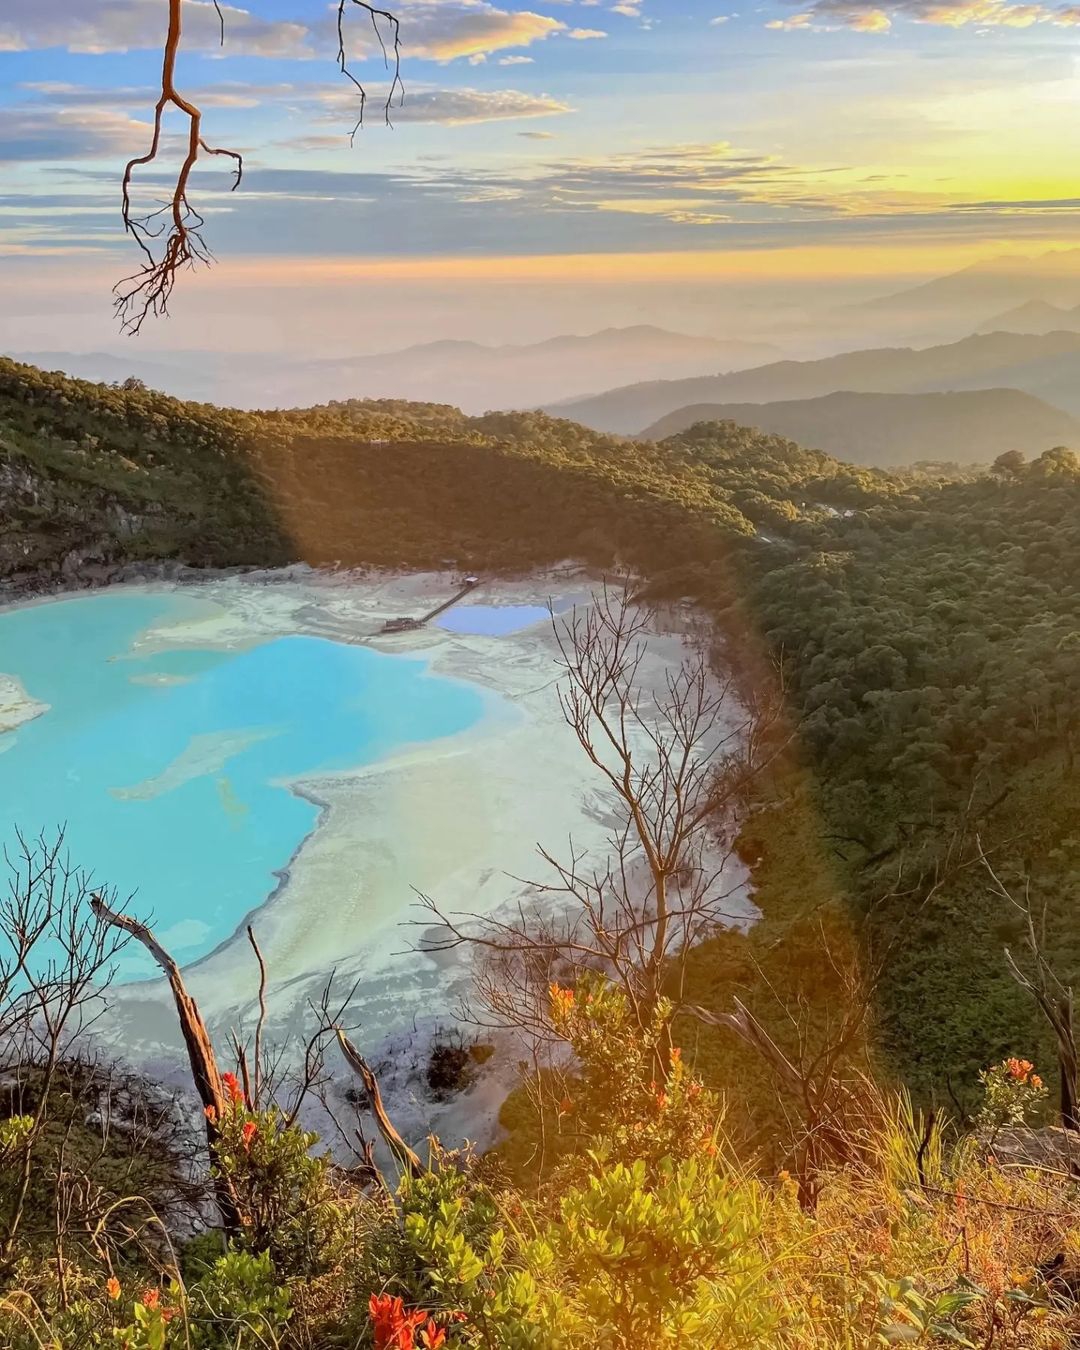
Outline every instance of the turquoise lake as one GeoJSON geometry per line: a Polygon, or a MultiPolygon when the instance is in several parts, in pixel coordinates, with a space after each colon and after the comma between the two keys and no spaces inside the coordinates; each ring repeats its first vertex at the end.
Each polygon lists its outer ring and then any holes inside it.
{"type": "Polygon", "coordinates": [[[49,711],[0,738],[0,841],[11,844],[16,827],[29,835],[64,827],[72,861],[124,896],[137,892],[133,910],[152,919],[178,959],[188,964],[223,942],[274,891],[276,876],[317,822],[320,808],[282,786],[284,779],[358,768],[406,746],[454,735],[481,721],[490,699],[480,688],[431,674],[423,661],[311,636],[276,636],[236,650],[180,649],[141,654],[132,646],[148,628],[206,616],[207,601],[181,593],[100,593],[0,612],[0,672],[18,677],[29,696],[50,706],[49,711]]]}

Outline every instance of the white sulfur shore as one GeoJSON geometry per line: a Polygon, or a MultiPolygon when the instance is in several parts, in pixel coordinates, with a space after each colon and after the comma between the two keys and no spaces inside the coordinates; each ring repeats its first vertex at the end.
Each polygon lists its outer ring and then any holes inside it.
{"type": "MultiPolygon", "coordinates": [[[[19,680],[13,676],[0,673],[0,737],[49,711],[49,705],[32,698],[24,688],[19,680]]],[[[0,749],[4,749],[4,742],[0,740],[0,749]]]]}
{"type": "MultiPolygon", "coordinates": [[[[541,843],[560,857],[574,851],[599,864],[608,856],[609,800],[558,709],[556,649],[549,621],[503,636],[464,636],[435,627],[384,636],[378,631],[388,618],[423,613],[453,593],[454,579],[447,575],[323,574],[291,569],[200,584],[197,597],[215,603],[214,615],[143,635],[138,649],[237,646],[277,634],[310,633],[424,657],[439,675],[471,681],[499,695],[480,725],[457,736],[417,747],[357,771],[296,781],[288,785],[323,807],[318,824],[283,871],[275,892],[251,919],[269,970],[268,1040],[280,1040],[309,1024],[308,1006],[332,971],[341,990],[359,981],[349,1014],[357,1041],[383,1070],[384,1090],[403,1131],[417,1138],[433,1127],[446,1138],[490,1142],[518,1055],[504,1044],[472,1089],[449,1103],[432,1103],[422,1084],[433,1031],[453,1025],[471,981],[464,951],[433,958],[412,951],[430,917],[416,903],[418,893],[433,896],[444,911],[491,913],[530,893],[522,878],[546,881],[552,875],[536,850],[541,843]]],[[[164,980],[114,987],[104,1034],[125,1059],[179,1085],[185,1081],[186,1056],[164,980]]],[[[184,974],[218,1042],[234,1027],[254,1027],[258,974],[243,930],[184,974]]],[[[590,582],[582,573],[566,570],[518,582],[498,581],[480,587],[467,603],[525,605],[588,598],[590,582]]],[[[659,686],[685,652],[680,636],[656,635],[642,668],[643,683],[659,686]]],[[[756,914],[740,875],[730,875],[726,886],[739,888],[726,907],[749,923],[756,914]]],[[[350,1083],[342,1065],[340,1091],[350,1083]]]]}

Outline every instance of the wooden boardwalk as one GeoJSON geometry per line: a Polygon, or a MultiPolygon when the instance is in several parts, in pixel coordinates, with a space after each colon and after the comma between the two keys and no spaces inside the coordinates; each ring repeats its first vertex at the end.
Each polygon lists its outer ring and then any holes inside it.
{"type": "Polygon", "coordinates": [[[477,588],[479,580],[475,578],[469,578],[465,585],[454,595],[421,618],[397,618],[387,621],[382,628],[382,632],[412,631],[423,627],[452,607],[477,588]]]}

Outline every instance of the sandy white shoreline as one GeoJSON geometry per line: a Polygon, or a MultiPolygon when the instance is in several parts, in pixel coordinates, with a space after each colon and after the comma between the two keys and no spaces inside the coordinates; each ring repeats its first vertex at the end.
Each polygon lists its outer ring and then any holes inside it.
{"type": "MultiPolygon", "coordinates": [[[[237,648],[278,635],[302,633],[364,644],[426,660],[433,674],[484,688],[492,695],[481,723],[458,735],[411,747],[358,770],[300,778],[287,785],[321,809],[314,829],[279,870],[277,888],[250,918],[270,970],[268,1038],[280,1041],[303,1030],[309,1005],[332,971],[341,989],[358,982],[349,1015],[367,1052],[386,1064],[388,1095],[406,1130],[490,1140],[514,1055],[498,1056],[470,1094],[450,1103],[434,1104],[422,1086],[427,1047],[436,1028],[455,1025],[457,1008],[470,989],[470,970],[464,952],[433,958],[410,950],[429,918],[416,904],[417,893],[432,895],[446,911],[488,914],[529,894],[529,886],[511,878],[551,879],[537,845],[565,855],[570,848],[599,865],[608,857],[609,801],[559,711],[557,645],[548,621],[500,637],[458,634],[434,626],[388,636],[379,631],[388,618],[425,612],[454,592],[456,579],[448,575],[318,574],[302,568],[178,586],[152,582],[137,589],[180,591],[198,600],[197,614],[140,636],[137,653],[188,648],[237,648]]],[[[187,1061],[164,980],[113,987],[105,1035],[118,1052],[144,1070],[183,1085],[187,1061]]],[[[185,971],[188,983],[218,1041],[231,1029],[254,1026],[258,970],[241,925],[235,935],[185,971]]],[[[536,605],[588,596],[589,578],[565,571],[481,586],[469,602],[486,605],[536,605]]],[[[686,650],[677,634],[657,635],[650,643],[641,678],[658,687],[686,650]]],[[[754,908],[745,894],[735,907],[750,920],[754,908]]]]}
{"type": "MultiPolygon", "coordinates": [[[[38,700],[31,696],[16,677],[8,674],[0,673],[0,737],[9,732],[15,731],[21,726],[48,712],[49,705],[38,700]]],[[[5,748],[0,740],[0,749],[5,748]]]]}

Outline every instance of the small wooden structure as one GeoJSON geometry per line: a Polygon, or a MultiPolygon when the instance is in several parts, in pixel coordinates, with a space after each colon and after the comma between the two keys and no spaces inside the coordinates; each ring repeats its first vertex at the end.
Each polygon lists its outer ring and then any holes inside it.
{"type": "Polygon", "coordinates": [[[458,603],[480,583],[479,577],[471,575],[466,577],[462,589],[454,594],[451,598],[420,618],[410,617],[398,617],[387,621],[380,631],[385,634],[418,630],[458,603]]]}

